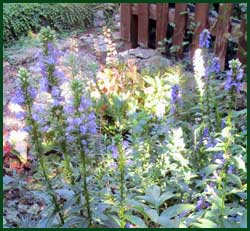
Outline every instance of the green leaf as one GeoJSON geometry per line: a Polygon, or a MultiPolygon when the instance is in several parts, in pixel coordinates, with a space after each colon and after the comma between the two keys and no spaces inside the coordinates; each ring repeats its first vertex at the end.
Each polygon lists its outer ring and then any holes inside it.
{"type": "Polygon", "coordinates": [[[177,204],[175,205],[170,207],[165,210],[161,213],[160,217],[166,219],[170,219],[185,211],[191,210],[195,208],[195,205],[191,204],[177,204]]]}
{"type": "Polygon", "coordinates": [[[76,228],[78,227],[87,228],[88,223],[87,222],[84,218],[85,217],[79,216],[75,216],[73,217],[68,217],[63,226],[61,227],[66,228],[76,228]]]}
{"type": "Polygon", "coordinates": [[[152,205],[155,205],[153,206],[158,207],[158,200],[160,197],[160,187],[156,185],[153,186],[146,189],[146,195],[144,196],[139,196],[137,197],[146,201],[152,205]]]}
{"type": "Polygon", "coordinates": [[[146,82],[150,85],[154,86],[155,84],[155,82],[153,78],[149,76],[145,76],[144,75],[143,80],[146,82]]]}
{"type": "Polygon", "coordinates": [[[227,177],[227,181],[232,183],[238,186],[239,187],[241,187],[242,186],[241,179],[237,176],[233,174],[228,174],[227,177]]]}
{"type": "Polygon", "coordinates": [[[158,223],[164,227],[165,228],[178,228],[179,226],[179,221],[174,220],[170,220],[166,219],[163,217],[159,217],[158,219],[158,223]]]}
{"type": "Polygon", "coordinates": [[[224,147],[222,145],[218,144],[214,147],[210,147],[205,150],[208,152],[217,152],[225,150],[224,149],[224,147]]]}
{"type": "Polygon", "coordinates": [[[118,217],[114,215],[111,216],[111,217],[119,227],[121,227],[121,223],[118,217]]]}
{"type": "Polygon", "coordinates": [[[55,220],[56,214],[55,213],[51,214],[48,214],[50,215],[43,218],[39,221],[38,226],[40,228],[45,228],[52,227],[53,221],[55,220]]]}
{"type": "Polygon", "coordinates": [[[158,200],[158,206],[161,206],[165,201],[170,199],[176,196],[176,194],[174,194],[171,192],[166,192],[162,194],[161,194],[160,198],[158,200]]]}
{"type": "Polygon", "coordinates": [[[241,198],[245,200],[247,199],[247,193],[242,191],[242,190],[235,188],[234,188],[227,194],[235,194],[241,198]]]}
{"type": "Polygon", "coordinates": [[[242,115],[246,115],[247,113],[247,109],[245,109],[238,111],[234,111],[233,113],[233,117],[237,117],[242,115]]]}
{"type": "Polygon", "coordinates": [[[218,167],[218,165],[214,164],[209,164],[208,167],[207,167],[203,169],[202,170],[201,172],[205,174],[207,176],[208,176],[214,172],[218,167]]]}
{"type": "Polygon", "coordinates": [[[240,228],[247,228],[247,213],[246,211],[243,215],[243,216],[240,217],[240,228]]]}
{"type": "Polygon", "coordinates": [[[132,215],[125,215],[125,219],[126,219],[135,225],[139,228],[147,228],[147,227],[144,221],[139,217],[132,215]]]}
{"type": "Polygon", "coordinates": [[[73,190],[67,189],[58,189],[54,191],[61,197],[68,200],[69,199],[71,199],[74,195],[75,194],[73,190]]]}
{"type": "Polygon", "coordinates": [[[154,222],[157,223],[159,215],[158,214],[156,210],[155,209],[151,209],[146,207],[145,209],[144,207],[144,211],[147,216],[154,222]]]}
{"type": "Polygon", "coordinates": [[[178,14],[182,15],[188,14],[188,11],[183,11],[178,14]]]}
{"type": "Polygon", "coordinates": [[[208,219],[202,218],[201,218],[197,220],[199,222],[197,223],[193,223],[192,225],[193,227],[202,228],[216,228],[218,227],[217,224],[212,221],[208,219]]]}
{"type": "Polygon", "coordinates": [[[173,23],[169,23],[170,26],[175,27],[175,23],[171,22],[173,23]]]}
{"type": "Polygon", "coordinates": [[[183,43],[182,41],[182,46],[188,45],[189,43],[189,41],[184,41],[183,43]]]}
{"type": "Polygon", "coordinates": [[[213,198],[212,210],[214,210],[221,209],[223,201],[218,195],[214,195],[213,198]]]}
{"type": "Polygon", "coordinates": [[[242,158],[241,158],[237,156],[233,156],[232,159],[232,160],[234,163],[237,169],[238,168],[240,170],[244,170],[242,171],[246,172],[246,165],[242,158]]]}
{"type": "Polygon", "coordinates": [[[153,186],[152,187],[147,189],[146,192],[147,195],[151,196],[155,199],[159,198],[161,193],[161,190],[159,186],[155,185],[153,186]]]}

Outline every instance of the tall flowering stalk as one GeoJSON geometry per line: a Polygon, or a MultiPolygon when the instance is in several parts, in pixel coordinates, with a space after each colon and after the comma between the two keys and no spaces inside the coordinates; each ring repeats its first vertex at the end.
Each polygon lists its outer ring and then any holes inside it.
{"type": "Polygon", "coordinates": [[[83,178],[83,192],[85,199],[86,203],[87,213],[88,225],[91,226],[93,222],[91,207],[90,200],[90,193],[88,189],[87,182],[87,169],[88,171],[87,160],[88,162],[87,156],[89,149],[88,139],[89,139],[97,133],[96,117],[94,112],[91,109],[92,103],[88,98],[83,95],[83,87],[82,83],[78,80],[73,80],[72,85],[72,89],[73,97],[64,109],[67,116],[67,120],[66,137],[68,143],[76,143],[80,150],[81,167],[81,171],[83,178]]]}
{"type": "Polygon", "coordinates": [[[229,91],[230,97],[230,107],[236,109],[237,92],[238,94],[242,88],[242,80],[244,76],[244,72],[241,66],[241,64],[239,60],[237,59],[233,59],[229,61],[229,68],[230,68],[226,73],[226,77],[225,86],[224,86],[226,91],[229,91]]]}
{"type": "Polygon", "coordinates": [[[177,85],[172,86],[171,91],[171,97],[170,108],[170,112],[172,115],[176,113],[177,112],[178,104],[181,103],[180,90],[180,86],[176,84],[177,85]]]}
{"type": "Polygon", "coordinates": [[[43,45],[43,52],[39,54],[38,60],[38,65],[40,69],[42,76],[40,83],[41,90],[50,93],[53,100],[51,110],[53,120],[57,122],[54,124],[61,124],[56,129],[60,137],[59,141],[61,150],[64,156],[65,173],[68,178],[72,184],[74,184],[74,180],[72,166],[71,168],[70,158],[68,154],[66,137],[64,137],[66,125],[65,122],[65,116],[63,112],[63,106],[65,102],[65,98],[63,97],[62,92],[60,86],[65,83],[66,79],[63,72],[57,70],[57,66],[59,63],[60,58],[63,54],[56,47],[54,43],[55,41],[55,32],[48,27],[41,29],[40,34],[40,39],[43,45]]]}
{"type": "Polygon", "coordinates": [[[202,113],[204,112],[203,106],[204,94],[204,83],[203,78],[205,75],[205,63],[202,51],[202,49],[199,49],[199,48],[195,50],[194,54],[193,61],[194,77],[197,85],[199,97],[199,102],[202,113]]]}
{"type": "Polygon", "coordinates": [[[211,36],[209,31],[208,29],[204,29],[201,33],[199,39],[199,47],[201,48],[200,53],[201,59],[203,62],[203,73],[199,76],[200,80],[199,81],[203,82],[202,90],[199,91],[203,93],[199,96],[201,97],[200,103],[201,102],[202,109],[203,119],[205,118],[206,122],[209,122],[209,117],[208,119],[209,113],[209,101],[208,103],[209,97],[209,85],[210,81],[209,80],[209,76],[205,67],[205,60],[203,59],[204,55],[204,49],[208,49],[210,45],[211,36]],[[205,80],[204,78],[205,76],[205,80]]]}
{"type": "Polygon", "coordinates": [[[126,158],[124,150],[122,143],[122,136],[118,134],[115,138],[116,145],[118,150],[118,167],[120,174],[120,205],[119,216],[120,220],[121,228],[124,228],[126,224],[125,215],[125,210],[124,201],[125,195],[124,197],[125,185],[125,172],[126,162],[126,158]]]}
{"type": "Polygon", "coordinates": [[[120,192],[119,205],[119,211],[120,227],[123,228],[126,226],[125,212],[126,212],[124,201],[125,199],[125,194],[126,184],[125,180],[126,168],[130,166],[133,164],[133,160],[131,158],[131,153],[132,149],[129,147],[129,143],[127,141],[123,141],[122,139],[122,135],[121,134],[117,134],[114,138],[114,143],[116,143],[109,146],[108,145],[108,150],[112,152],[113,162],[111,162],[110,167],[114,169],[115,171],[119,170],[119,188],[120,192]]]}
{"type": "Polygon", "coordinates": [[[41,86],[42,90],[51,92],[52,88],[52,86],[56,85],[55,72],[55,65],[58,61],[60,54],[58,51],[56,51],[53,45],[56,39],[55,32],[48,27],[44,28],[42,28],[39,34],[39,38],[42,43],[43,51],[39,53],[38,58],[38,65],[41,71],[42,77],[41,82],[41,86]]]}
{"type": "Polygon", "coordinates": [[[218,110],[217,103],[213,94],[212,89],[212,82],[215,77],[220,71],[220,65],[218,57],[214,57],[208,60],[204,60],[204,55],[206,54],[206,50],[210,47],[211,36],[208,29],[204,29],[201,33],[199,39],[199,46],[200,48],[196,50],[194,57],[194,69],[196,82],[197,82],[200,94],[200,100],[201,110],[203,115],[203,119],[210,129],[212,128],[212,122],[211,117],[213,114],[213,110],[215,109],[217,125],[220,126],[220,116],[218,110]]]}
{"type": "Polygon", "coordinates": [[[208,49],[210,45],[211,36],[209,31],[208,29],[204,29],[201,33],[199,39],[199,46],[200,48],[204,48],[208,49]]]}
{"type": "MultiPolygon", "coordinates": [[[[207,121],[206,121],[210,129],[212,128],[212,126],[211,119],[213,106],[211,106],[214,102],[216,105],[216,101],[212,91],[212,81],[216,75],[217,74],[218,74],[220,70],[220,66],[218,57],[213,57],[212,60],[209,60],[205,72],[205,91],[204,104],[205,112],[207,117],[207,121]]],[[[216,106],[215,110],[217,110],[216,112],[218,120],[218,124],[220,124],[220,119],[218,118],[219,116],[218,109],[216,106]]]]}
{"type": "Polygon", "coordinates": [[[221,217],[221,222],[224,215],[226,195],[227,195],[226,189],[225,185],[227,184],[227,174],[230,174],[232,170],[230,167],[229,163],[230,159],[230,147],[234,142],[234,138],[232,134],[232,124],[231,117],[232,119],[232,114],[230,113],[227,117],[227,126],[222,130],[222,134],[224,141],[223,143],[222,162],[219,162],[222,168],[217,178],[217,185],[219,192],[220,190],[221,198],[221,204],[219,214],[220,219],[221,217]]]}
{"type": "Polygon", "coordinates": [[[28,71],[24,68],[20,68],[19,73],[20,85],[15,97],[14,98],[14,102],[20,105],[24,106],[27,112],[26,117],[26,122],[29,128],[28,130],[29,130],[32,140],[37,158],[40,164],[44,178],[46,182],[49,194],[51,196],[53,204],[54,204],[55,210],[58,214],[60,218],[60,221],[62,225],[64,224],[64,220],[63,215],[60,210],[60,206],[57,200],[56,195],[53,189],[50,179],[46,170],[45,161],[43,155],[43,150],[41,137],[42,137],[41,133],[39,131],[39,125],[34,114],[32,113],[32,109],[33,103],[37,93],[37,89],[31,87],[30,84],[30,80],[28,71]]]}

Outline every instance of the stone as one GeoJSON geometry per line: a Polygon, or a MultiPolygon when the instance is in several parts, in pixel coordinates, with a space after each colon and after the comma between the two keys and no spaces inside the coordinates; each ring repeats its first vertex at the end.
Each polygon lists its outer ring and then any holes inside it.
{"type": "Polygon", "coordinates": [[[120,31],[116,31],[118,32],[113,32],[112,35],[113,40],[120,40],[121,39],[121,35],[120,31]]]}
{"type": "Polygon", "coordinates": [[[122,62],[124,62],[129,59],[130,56],[131,58],[131,55],[129,51],[131,50],[126,50],[122,52],[119,52],[118,55],[118,59],[122,62]]]}
{"type": "Polygon", "coordinates": [[[132,49],[130,50],[130,54],[131,54],[139,58],[146,59],[147,59],[157,54],[157,51],[153,49],[145,49],[140,47],[136,47],[138,48],[132,49]]]}
{"type": "Polygon", "coordinates": [[[40,50],[40,49],[36,47],[31,47],[33,48],[28,48],[23,51],[19,53],[16,53],[10,56],[9,58],[14,61],[16,65],[21,65],[27,63],[32,62],[36,59],[37,55],[40,50]]]}
{"type": "Polygon", "coordinates": [[[149,67],[151,69],[155,69],[155,70],[159,68],[160,68],[160,69],[165,67],[170,66],[170,61],[166,58],[160,55],[156,55],[151,57],[150,58],[145,60],[142,64],[142,67],[149,67]]]}
{"type": "Polygon", "coordinates": [[[70,39],[66,39],[68,40],[58,41],[57,46],[59,50],[64,51],[70,48],[72,44],[72,41],[70,39]]]}

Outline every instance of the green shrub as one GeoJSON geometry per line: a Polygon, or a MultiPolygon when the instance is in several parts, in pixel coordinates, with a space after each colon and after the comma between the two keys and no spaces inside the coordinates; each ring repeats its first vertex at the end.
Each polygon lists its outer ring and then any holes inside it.
{"type": "MultiPolygon", "coordinates": [[[[5,3],[3,6],[3,40],[5,45],[7,45],[14,40],[18,39],[23,35],[27,35],[28,31],[38,32],[42,26],[49,26],[54,29],[58,31],[68,30],[74,28],[84,28],[91,25],[92,21],[93,15],[97,8],[100,8],[100,4],[72,3],[73,4],[65,3],[5,3]]],[[[102,4],[104,10],[110,10],[110,6],[108,5],[102,4]]]]}

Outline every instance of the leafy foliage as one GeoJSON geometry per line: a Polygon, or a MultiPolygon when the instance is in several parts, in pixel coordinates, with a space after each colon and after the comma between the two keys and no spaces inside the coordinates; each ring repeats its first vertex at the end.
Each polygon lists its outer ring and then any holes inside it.
{"type": "MultiPolygon", "coordinates": [[[[246,195],[247,183],[246,164],[247,160],[246,143],[246,108],[238,108],[237,101],[240,91],[240,84],[243,79],[241,66],[238,61],[233,61],[237,67],[222,78],[215,58],[212,62],[208,57],[205,48],[200,53],[204,70],[204,76],[197,69],[194,74],[185,72],[183,66],[178,65],[154,72],[143,71],[139,73],[135,66],[120,64],[114,62],[99,72],[94,79],[86,77],[85,81],[80,81],[76,75],[72,74],[72,79],[65,79],[63,74],[58,75],[57,66],[64,55],[55,49],[53,42],[53,32],[48,28],[41,31],[43,42],[43,55],[40,65],[41,72],[40,78],[47,87],[39,87],[40,93],[51,95],[45,110],[40,106],[38,110],[31,105],[36,99],[31,81],[25,81],[25,92],[17,91],[16,103],[20,104],[29,111],[26,122],[33,130],[27,129],[34,147],[30,153],[40,152],[33,167],[34,184],[18,185],[15,175],[4,177],[4,191],[24,187],[35,198],[42,198],[44,207],[35,220],[30,214],[21,214],[15,224],[19,227],[62,227],[66,228],[87,227],[131,227],[196,228],[246,228],[246,195]],[[35,136],[34,131],[39,132],[39,137],[35,136]],[[28,99],[22,100],[23,95],[28,99]],[[36,145],[42,149],[37,150],[36,145]]],[[[11,224],[10,217],[6,215],[5,223],[11,224]]],[[[25,69],[21,69],[22,75],[29,76],[25,69]]],[[[12,211],[12,217],[16,214],[12,211]]]]}
{"type": "MultiPolygon", "coordinates": [[[[54,29],[58,31],[68,30],[74,28],[85,28],[92,24],[93,15],[100,6],[99,4],[61,3],[10,3],[12,4],[5,3],[3,6],[3,40],[5,45],[6,45],[19,38],[23,35],[27,35],[28,31],[37,32],[44,26],[49,26],[54,29]]],[[[102,4],[101,5],[106,13],[113,9],[113,6],[102,4]]]]}

